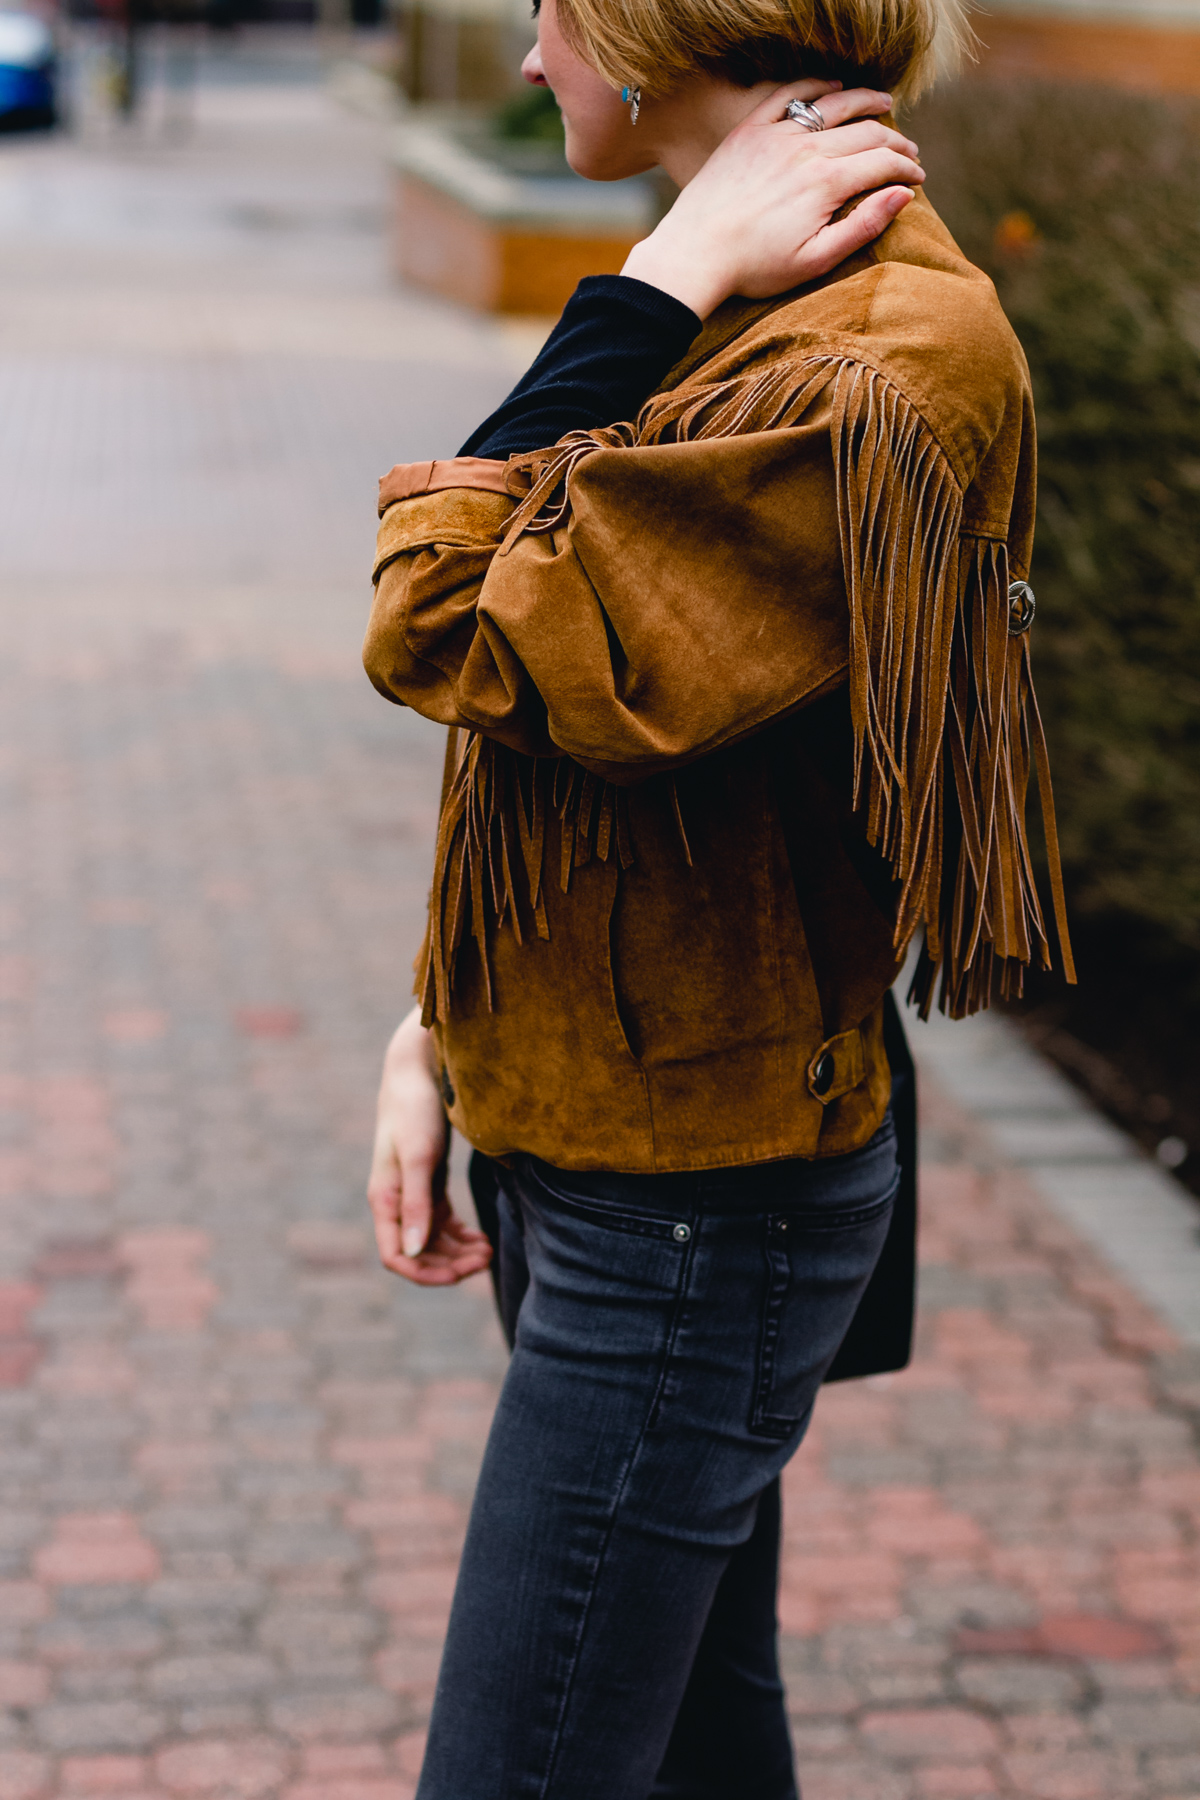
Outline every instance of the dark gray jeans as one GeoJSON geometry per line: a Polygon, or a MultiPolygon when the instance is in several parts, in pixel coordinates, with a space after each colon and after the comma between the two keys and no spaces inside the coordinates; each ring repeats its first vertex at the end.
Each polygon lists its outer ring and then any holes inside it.
{"type": "Polygon", "coordinates": [[[879,1256],[899,1178],[891,1113],[869,1145],[847,1157],[669,1176],[562,1173],[528,1156],[497,1172],[498,1294],[513,1353],[482,1467],[451,1617],[418,1800],[791,1800],[797,1794],[775,1645],[780,1472],[802,1440],[817,1392],[879,1256]]]}

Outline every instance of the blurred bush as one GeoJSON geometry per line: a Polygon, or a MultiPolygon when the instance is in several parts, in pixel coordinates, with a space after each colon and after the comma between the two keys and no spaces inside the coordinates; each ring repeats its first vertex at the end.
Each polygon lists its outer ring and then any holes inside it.
{"type": "Polygon", "coordinates": [[[991,275],[1030,361],[1039,427],[1039,516],[1032,579],[1038,601],[1034,667],[1050,745],[1061,836],[1073,908],[1084,939],[1139,944],[1152,963],[1174,965],[1200,999],[1200,107],[1088,88],[972,80],[930,97],[905,122],[920,145],[931,199],[968,256],[991,275]]]}
{"type": "Polygon", "coordinates": [[[497,137],[511,140],[545,142],[561,145],[565,139],[561,114],[553,94],[548,88],[527,86],[524,90],[506,102],[495,112],[493,126],[497,137]]]}

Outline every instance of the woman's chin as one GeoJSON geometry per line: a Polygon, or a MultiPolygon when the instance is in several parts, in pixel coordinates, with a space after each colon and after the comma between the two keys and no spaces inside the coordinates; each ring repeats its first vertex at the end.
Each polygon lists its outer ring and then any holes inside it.
{"type": "Polygon", "coordinates": [[[638,153],[636,148],[623,141],[616,143],[591,141],[583,134],[573,131],[568,123],[565,138],[565,157],[572,170],[584,179],[600,182],[621,180],[647,171],[655,165],[654,158],[638,153]]]}

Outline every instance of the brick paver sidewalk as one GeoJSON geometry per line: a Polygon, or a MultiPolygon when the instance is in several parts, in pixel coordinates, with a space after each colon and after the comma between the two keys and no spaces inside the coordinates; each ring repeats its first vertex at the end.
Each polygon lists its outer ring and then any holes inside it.
{"type": "MultiPolygon", "coordinates": [[[[379,701],[357,671],[375,474],[397,457],[447,446],[511,379],[501,336],[389,293],[379,250],[378,131],[330,112],[315,86],[258,105],[253,88],[215,94],[190,145],[0,146],[6,287],[0,298],[0,1110],[0,1704],[0,1800],[405,1800],[411,1793],[469,1496],[503,1360],[483,1283],[448,1295],[406,1289],[374,1267],[361,1196],[379,1051],[402,1005],[423,904],[440,749],[437,731],[379,701]]],[[[1199,1394],[1169,1333],[1000,1161],[976,1125],[927,1088],[923,1313],[920,1356],[909,1373],[830,1391],[787,1481],[785,1651],[806,1800],[1100,1800],[1200,1798],[1200,1468],[1194,1431],[1199,1394]]]]}

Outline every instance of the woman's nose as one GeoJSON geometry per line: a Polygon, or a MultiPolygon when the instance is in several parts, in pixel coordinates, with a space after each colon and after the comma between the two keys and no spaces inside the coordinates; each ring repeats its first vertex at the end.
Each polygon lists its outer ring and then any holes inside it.
{"type": "Polygon", "coordinates": [[[526,81],[534,85],[544,86],[548,85],[542,66],[540,51],[540,46],[535,44],[523,61],[521,67],[521,74],[526,81]]]}

